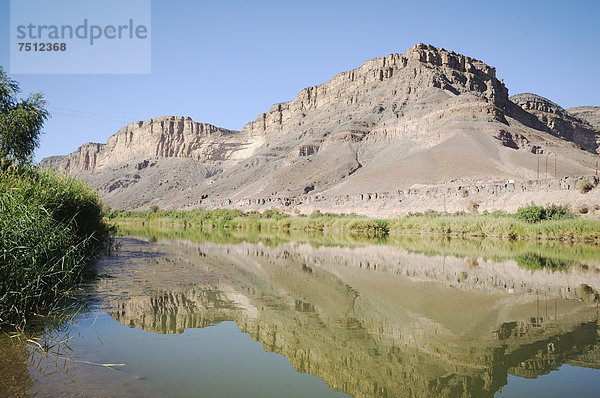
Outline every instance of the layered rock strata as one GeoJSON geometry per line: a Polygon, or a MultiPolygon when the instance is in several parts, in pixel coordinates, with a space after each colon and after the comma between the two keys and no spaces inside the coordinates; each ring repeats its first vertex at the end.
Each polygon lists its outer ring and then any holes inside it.
{"type": "MultiPolygon", "coordinates": [[[[83,179],[100,189],[109,205],[116,208],[144,208],[154,204],[170,208],[210,207],[226,201],[257,200],[276,201],[280,198],[300,198],[316,194],[329,198],[373,192],[391,192],[456,180],[525,180],[538,175],[541,156],[553,156],[560,165],[556,177],[594,175],[600,134],[592,116],[580,117],[539,96],[523,94],[509,98],[507,88],[496,76],[495,69],[478,60],[428,45],[418,44],[406,52],[373,59],[322,84],[305,88],[292,101],[277,104],[238,132],[195,122],[185,117],[161,117],[125,126],[104,144],[86,144],[73,154],[45,159],[42,163],[83,179]]],[[[593,115],[595,111],[586,109],[581,115],[593,115]]]]}

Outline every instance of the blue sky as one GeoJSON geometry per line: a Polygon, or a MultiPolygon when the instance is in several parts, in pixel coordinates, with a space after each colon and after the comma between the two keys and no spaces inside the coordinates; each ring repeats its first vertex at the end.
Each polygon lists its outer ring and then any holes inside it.
{"type": "MultiPolygon", "coordinates": [[[[504,79],[511,95],[523,92],[534,92],[567,107],[582,105],[600,105],[600,2],[594,1],[390,1],[323,0],[319,1],[157,1],[152,1],[152,73],[148,75],[10,75],[20,82],[24,94],[34,91],[44,93],[53,116],[46,124],[36,159],[51,155],[71,152],[84,142],[103,142],[126,123],[163,115],[186,115],[195,120],[233,129],[240,129],[275,103],[293,99],[302,88],[322,83],[340,72],[357,67],[369,58],[400,52],[419,42],[428,43],[480,59],[497,68],[498,77],[504,79]]],[[[0,0],[0,65],[9,69],[9,0],[0,0]]]]}

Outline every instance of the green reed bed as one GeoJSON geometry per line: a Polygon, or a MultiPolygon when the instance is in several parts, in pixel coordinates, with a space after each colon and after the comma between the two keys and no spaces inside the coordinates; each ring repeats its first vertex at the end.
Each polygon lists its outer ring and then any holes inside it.
{"type": "Polygon", "coordinates": [[[87,266],[102,249],[110,246],[111,230],[104,221],[101,202],[97,194],[81,182],[49,172],[24,167],[18,168],[10,166],[0,171],[0,323],[23,325],[36,314],[46,314],[55,309],[81,279],[87,266]]]}
{"type": "Polygon", "coordinates": [[[513,239],[562,240],[569,241],[600,241],[600,220],[577,218],[573,219],[545,220],[534,223],[528,222],[509,215],[499,217],[490,215],[440,215],[435,217],[429,216],[417,216],[397,218],[390,220],[390,233],[395,234],[423,234],[457,236],[486,237],[495,237],[513,239]]]}

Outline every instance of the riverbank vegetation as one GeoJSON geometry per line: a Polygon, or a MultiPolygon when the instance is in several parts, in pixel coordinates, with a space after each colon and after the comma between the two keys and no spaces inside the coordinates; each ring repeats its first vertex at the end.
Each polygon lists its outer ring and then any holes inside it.
{"type": "Polygon", "coordinates": [[[198,228],[230,228],[265,231],[290,230],[313,231],[343,231],[361,233],[373,236],[416,235],[431,235],[473,237],[491,237],[515,240],[522,239],[600,242],[600,220],[577,216],[566,205],[553,205],[545,207],[531,205],[520,208],[515,214],[500,212],[478,214],[425,212],[387,219],[377,219],[351,214],[345,215],[315,212],[307,216],[291,216],[274,209],[261,212],[243,212],[239,210],[195,210],[191,211],[165,210],[130,211],[116,210],[109,214],[110,221],[119,224],[159,225],[198,228]]]}
{"type": "Polygon", "coordinates": [[[88,265],[101,250],[110,246],[112,231],[105,222],[101,202],[97,193],[81,182],[51,172],[41,171],[31,165],[32,152],[37,147],[40,130],[47,117],[42,96],[37,93],[26,100],[17,100],[18,85],[9,79],[0,67],[0,326],[10,324],[23,327],[35,314],[46,314],[58,307],[82,278],[88,265]]]}
{"type": "Polygon", "coordinates": [[[103,221],[102,207],[98,195],[82,183],[69,178],[51,173],[26,168],[19,170],[5,170],[0,173],[0,254],[2,264],[0,268],[0,321],[23,324],[34,314],[48,313],[57,307],[82,278],[87,265],[110,242],[110,229],[103,221]]]}

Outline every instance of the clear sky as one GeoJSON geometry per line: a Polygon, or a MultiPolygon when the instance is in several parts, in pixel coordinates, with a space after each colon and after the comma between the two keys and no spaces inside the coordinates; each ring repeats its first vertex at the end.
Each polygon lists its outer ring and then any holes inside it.
{"type": "MultiPolygon", "coordinates": [[[[276,103],[291,100],[302,88],[322,83],[339,73],[359,66],[368,59],[393,53],[402,53],[418,42],[427,43],[479,59],[497,68],[497,76],[504,79],[510,93],[531,92],[544,96],[565,107],[584,105],[600,105],[600,1],[528,1],[355,1],[349,0],[293,1],[214,1],[154,0],[152,4],[152,71],[150,75],[10,75],[21,84],[24,94],[34,91],[44,93],[53,117],[46,123],[41,145],[35,158],[71,152],[86,141],[103,142],[126,123],[163,115],[181,115],[226,128],[239,129],[276,103]]],[[[9,0],[0,0],[0,65],[9,69],[9,0]]]]}

